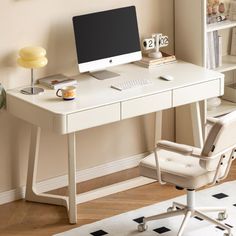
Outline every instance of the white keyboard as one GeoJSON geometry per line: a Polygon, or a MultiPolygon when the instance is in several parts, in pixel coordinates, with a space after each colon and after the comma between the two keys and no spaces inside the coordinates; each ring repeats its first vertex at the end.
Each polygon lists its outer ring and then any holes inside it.
{"type": "Polygon", "coordinates": [[[142,87],[146,85],[148,85],[152,83],[152,81],[147,79],[135,79],[131,80],[125,81],[111,85],[111,88],[113,88],[121,91],[124,90],[140,87],[142,87]]]}

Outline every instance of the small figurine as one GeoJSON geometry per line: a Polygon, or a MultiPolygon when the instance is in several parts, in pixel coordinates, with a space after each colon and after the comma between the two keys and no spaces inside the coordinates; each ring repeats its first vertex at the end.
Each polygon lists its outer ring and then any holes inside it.
{"type": "Polygon", "coordinates": [[[212,15],[212,7],[213,6],[209,5],[207,7],[207,12],[209,16],[212,15]]]}
{"type": "Polygon", "coordinates": [[[208,25],[210,23],[220,22],[226,20],[227,18],[228,17],[223,14],[226,10],[225,8],[225,4],[219,0],[207,0],[207,14],[208,16],[207,21],[208,25]]]}
{"type": "Polygon", "coordinates": [[[216,4],[215,3],[212,7],[212,12],[215,16],[218,12],[218,5],[216,4]]]}
{"type": "Polygon", "coordinates": [[[225,6],[223,2],[222,1],[219,5],[219,13],[221,13],[221,14],[225,12],[225,6]]]}
{"type": "Polygon", "coordinates": [[[220,15],[216,17],[217,22],[219,22],[223,21],[227,19],[227,17],[223,15],[220,15]]]}
{"type": "Polygon", "coordinates": [[[213,6],[213,5],[215,2],[215,0],[208,0],[208,4],[211,6],[213,6]]]}

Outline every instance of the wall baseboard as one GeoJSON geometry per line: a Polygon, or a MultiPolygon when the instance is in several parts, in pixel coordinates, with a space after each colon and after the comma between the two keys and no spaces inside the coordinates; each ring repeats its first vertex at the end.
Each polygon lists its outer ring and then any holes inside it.
{"type": "MultiPolygon", "coordinates": [[[[123,159],[94,167],[84,170],[76,172],[76,179],[77,183],[82,182],[110,174],[124,170],[136,167],[142,158],[146,156],[149,153],[143,153],[123,159]]],[[[68,179],[67,175],[61,176],[42,181],[37,184],[37,191],[40,193],[64,187],[68,185],[68,179]]],[[[24,198],[25,194],[25,185],[16,189],[11,190],[0,193],[0,205],[24,198]]],[[[129,186],[122,188],[122,191],[126,190],[130,188],[129,186]]],[[[109,185],[106,188],[106,193],[109,193],[109,185]]],[[[137,183],[137,186],[134,184],[131,186],[136,187],[141,185],[137,183]]],[[[110,194],[114,193],[114,190],[111,189],[111,193],[110,194]]]]}

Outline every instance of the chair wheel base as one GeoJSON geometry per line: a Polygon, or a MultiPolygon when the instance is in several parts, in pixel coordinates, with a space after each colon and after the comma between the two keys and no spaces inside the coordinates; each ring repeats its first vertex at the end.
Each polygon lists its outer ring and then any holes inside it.
{"type": "Polygon", "coordinates": [[[138,230],[139,232],[143,232],[147,230],[148,228],[147,224],[143,223],[140,223],[138,226],[138,230]]]}
{"type": "Polygon", "coordinates": [[[225,212],[219,212],[218,215],[218,220],[221,221],[222,221],[228,218],[228,214],[225,212]]]}

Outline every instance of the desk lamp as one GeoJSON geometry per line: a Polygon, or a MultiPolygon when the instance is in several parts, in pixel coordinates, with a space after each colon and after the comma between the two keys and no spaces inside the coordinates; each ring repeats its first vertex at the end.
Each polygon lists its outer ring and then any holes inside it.
{"type": "Polygon", "coordinates": [[[34,73],[33,69],[38,68],[44,67],[47,63],[48,61],[46,57],[46,51],[44,48],[40,47],[26,47],[19,50],[19,57],[17,60],[18,65],[22,67],[31,69],[31,86],[23,89],[22,88],[21,93],[29,95],[33,95],[38,94],[43,92],[44,90],[43,88],[35,87],[34,84],[34,73]]]}

